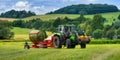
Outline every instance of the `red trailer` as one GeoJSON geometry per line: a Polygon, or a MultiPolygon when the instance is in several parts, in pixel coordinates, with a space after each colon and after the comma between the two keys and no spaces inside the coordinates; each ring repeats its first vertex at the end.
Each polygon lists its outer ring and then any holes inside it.
{"type": "Polygon", "coordinates": [[[40,36],[41,34],[39,33],[42,33],[38,30],[34,30],[30,32],[29,37],[31,41],[33,44],[31,47],[32,48],[43,48],[54,47],[52,41],[52,39],[55,37],[52,35],[45,39],[41,40],[40,39],[39,37],[42,37],[40,36]]]}

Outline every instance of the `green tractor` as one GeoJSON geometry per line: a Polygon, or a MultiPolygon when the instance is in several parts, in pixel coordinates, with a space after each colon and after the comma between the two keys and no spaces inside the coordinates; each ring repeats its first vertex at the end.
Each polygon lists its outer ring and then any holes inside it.
{"type": "Polygon", "coordinates": [[[57,48],[62,48],[62,45],[66,46],[68,48],[75,48],[76,45],[80,44],[81,49],[82,48],[86,48],[86,43],[89,43],[90,41],[90,37],[86,36],[85,32],[83,31],[78,31],[76,30],[76,26],[74,25],[59,25],[58,29],[58,33],[56,33],[52,36],[54,36],[52,40],[53,42],[54,47],[57,48]]]}

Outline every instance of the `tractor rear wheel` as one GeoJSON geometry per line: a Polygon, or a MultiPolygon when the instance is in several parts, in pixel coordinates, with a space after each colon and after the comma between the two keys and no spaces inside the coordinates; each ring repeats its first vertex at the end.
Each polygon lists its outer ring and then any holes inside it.
{"type": "Polygon", "coordinates": [[[66,42],[66,47],[69,48],[75,48],[75,45],[73,45],[71,40],[69,39],[67,39],[66,42]]]}
{"type": "Polygon", "coordinates": [[[54,48],[62,48],[62,46],[61,41],[59,37],[55,36],[53,39],[53,42],[54,48]]]}
{"type": "Polygon", "coordinates": [[[83,48],[86,48],[86,41],[82,41],[80,45],[82,49],[83,48]]]}

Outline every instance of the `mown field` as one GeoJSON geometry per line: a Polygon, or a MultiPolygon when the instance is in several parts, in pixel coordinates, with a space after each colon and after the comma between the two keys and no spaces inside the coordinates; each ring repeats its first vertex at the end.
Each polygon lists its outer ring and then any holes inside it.
{"type": "MultiPolygon", "coordinates": [[[[64,46],[62,49],[48,48],[49,49],[36,48],[24,49],[24,43],[26,42],[23,42],[27,39],[23,39],[27,36],[28,36],[29,32],[29,29],[24,29],[26,28],[22,29],[17,27],[13,27],[15,28],[11,31],[14,31],[16,35],[15,36],[16,38],[13,38],[18,41],[20,39],[21,40],[23,41],[21,42],[15,42],[14,40],[10,40],[14,42],[3,41],[5,40],[0,41],[0,60],[120,60],[119,58],[120,54],[120,43],[119,45],[120,41],[117,42],[119,42],[118,45],[115,40],[112,41],[108,40],[110,41],[102,39],[98,40],[93,40],[92,39],[91,44],[87,44],[87,48],[83,49],[82,50],[78,44],[75,49],[66,49],[64,46]],[[24,38],[23,36],[16,36],[19,35],[24,35],[24,38]],[[111,43],[109,44],[104,44],[106,43],[111,43]],[[114,44],[115,42],[116,44],[114,44]],[[96,42],[98,43],[95,43],[96,42]],[[19,39],[18,38],[19,37],[19,39]]],[[[32,45],[31,41],[30,43],[29,41],[29,45],[32,45]]],[[[52,33],[47,33],[50,34],[52,33]]]]}
{"type": "Polygon", "coordinates": [[[52,48],[44,49],[41,48],[35,49],[32,48],[28,50],[23,48],[24,44],[24,42],[0,42],[0,60],[120,60],[119,57],[120,59],[119,55],[120,57],[120,44],[91,44],[87,45],[87,48],[86,49],[82,49],[78,46],[77,45],[75,49],[67,49],[63,47],[62,49],[56,49],[52,48]]]}

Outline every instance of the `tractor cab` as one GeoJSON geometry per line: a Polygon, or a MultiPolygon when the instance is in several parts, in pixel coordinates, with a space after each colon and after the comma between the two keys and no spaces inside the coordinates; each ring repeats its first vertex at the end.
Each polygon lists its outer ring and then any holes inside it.
{"type": "Polygon", "coordinates": [[[58,32],[63,33],[69,32],[76,31],[76,26],[74,25],[59,25],[58,30],[58,32]]]}

